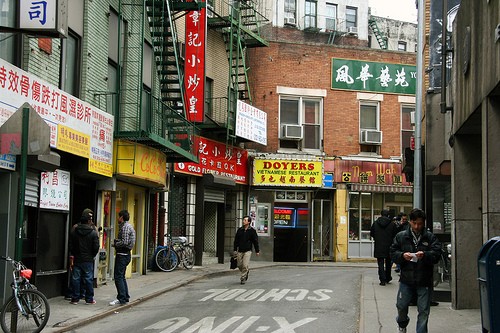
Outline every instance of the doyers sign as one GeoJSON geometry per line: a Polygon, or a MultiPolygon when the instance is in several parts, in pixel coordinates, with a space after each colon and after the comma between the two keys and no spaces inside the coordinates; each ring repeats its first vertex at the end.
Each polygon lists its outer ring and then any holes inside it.
{"type": "Polygon", "coordinates": [[[253,185],[270,186],[282,186],[305,187],[322,187],[323,162],[319,161],[295,160],[272,160],[254,159],[253,185]]]}

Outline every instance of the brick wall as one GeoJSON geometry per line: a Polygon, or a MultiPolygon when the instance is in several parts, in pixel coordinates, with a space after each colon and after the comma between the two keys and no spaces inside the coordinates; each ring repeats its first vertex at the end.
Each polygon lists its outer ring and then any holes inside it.
{"type": "MultiPolygon", "coordinates": [[[[251,49],[249,53],[250,81],[254,105],[268,114],[268,146],[247,145],[248,147],[267,152],[275,152],[278,148],[278,111],[279,97],[276,92],[278,86],[297,88],[322,89],[327,90],[327,95],[324,99],[323,129],[324,145],[324,152],[329,156],[356,154],[360,152],[359,135],[359,104],[356,91],[331,90],[331,58],[343,58],[379,62],[409,64],[415,65],[416,57],[414,53],[388,51],[356,47],[348,47],[319,44],[309,44],[285,42],[271,42],[269,47],[251,49]]],[[[384,94],[381,104],[381,116],[380,123],[383,134],[383,143],[381,147],[381,155],[385,158],[401,155],[400,132],[400,105],[397,94],[384,94]]]]}

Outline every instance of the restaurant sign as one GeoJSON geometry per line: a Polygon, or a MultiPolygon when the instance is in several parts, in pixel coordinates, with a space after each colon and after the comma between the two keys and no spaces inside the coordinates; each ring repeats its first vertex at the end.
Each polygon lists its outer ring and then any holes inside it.
{"type": "Polygon", "coordinates": [[[253,167],[253,185],[264,186],[279,186],[302,187],[322,187],[323,183],[323,163],[320,161],[296,160],[277,160],[255,159],[253,167]]]}
{"type": "Polygon", "coordinates": [[[174,171],[182,173],[200,176],[204,174],[213,174],[226,177],[231,178],[237,183],[242,184],[248,184],[247,176],[248,172],[248,154],[246,150],[231,146],[227,146],[223,143],[211,140],[203,137],[194,136],[194,146],[198,148],[199,163],[184,162],[180,163],[175,163],[174,167],[174,171]]]}
{"type": "Polygon", "coordinates": [[[412,184],[406,182],[405,178],[402,174],[402,167],[401,163],[376,162],[366,161],[345,160],[337,159],[334,164],[335,164],[334,182],[339,183],[355,183],[366,184],[389,185],[395,185],[408,186],[412,184]]]}

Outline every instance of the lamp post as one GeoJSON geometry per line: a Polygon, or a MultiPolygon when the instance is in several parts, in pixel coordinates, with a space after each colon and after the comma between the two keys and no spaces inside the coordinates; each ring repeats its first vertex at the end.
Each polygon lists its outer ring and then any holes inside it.
{"type": "Polygon", "coordinates": [[[418,15],[417,25],[418,29],[417,42],[417,69],[416,92],[415,126],[415,140],[414,163],[413,201],[413,208],[423,208],[422,201],[422,165],[421,161],[422,157],[421,151],[422,147],[421,142],[422,142],[421,138],[422,132],[421,128],[423,97],[423,59],[425,19],[424,20],[425,12],[425,0],[416,0],[418,15]]]}

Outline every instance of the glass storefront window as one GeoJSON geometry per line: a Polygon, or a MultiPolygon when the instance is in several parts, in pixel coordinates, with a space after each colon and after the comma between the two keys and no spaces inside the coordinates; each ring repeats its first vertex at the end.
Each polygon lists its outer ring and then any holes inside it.
{"type": "Polygon", "coordinates": [[[434,181],[432,184],[432,229],[433,233],[438,234],[450,234],[451,230],[451,183],[447,181],[434,181]]]}
{"type": "Polygon", "coordinates": [[[257,212],[255,222],[255,228],[259,236],[268,236],[269,234],[269,222],[271,218],[270,212],[271,206],[270,204],[266,203],[259,203],[257,206],[257,212]]]}

